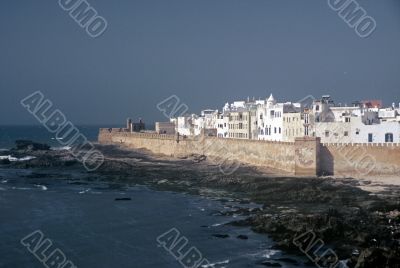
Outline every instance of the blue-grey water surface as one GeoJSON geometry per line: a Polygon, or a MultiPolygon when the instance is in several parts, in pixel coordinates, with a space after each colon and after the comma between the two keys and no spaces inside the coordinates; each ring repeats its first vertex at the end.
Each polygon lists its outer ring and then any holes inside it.
{"type": "MultiPolygon", "coordinates": [[[[256,267],[258,262],[273,258],[280,258],[283,253],[271,249],[272,243],[266,236],[253,233],[247,228],[240,228],[222,224],[236,219],[234,217],[218,216],[217,211],[227,209],[229,205],[239,205],[232,202],[224,203],[207,198],[178,193],[154,191],[143,186],[136,186],[121,188],[111,187],[105,182],[79,182],[66,178],[34,178],[29,170],[8,170],[0,169],[0,267],[44,267],[19,241],[34,230],[40,230],[78,267],[182,267],[167,251],[157,245],[156,238],[172,228],[177,228],[189,241],[189,245],[196,247],[211,263],[221,263],[218,267],[256,267]],[[229,238],[215,238],[212,234],[228,234],[229,238]],[[115,198],[130,197],[131,201],[115,201],[115,198]],[[247,235],[249,240],[238,239],[236,235],[247,235]]],[[[283,268],[291,266],[282,262],[283,268]]]]}
{"type": "MultiPolygon", "coordinates": [[[[299,259],[270,248],[274,243],[265,235],[255,234],[248,228],[241,228],[223,224],[239,218],[234,216],[220,216],[218,211],[229,210],[232,206],[242,206],[234,201],[224,202],[214,199],[186,194],[152,190],[143,186],[129,185],[120,186],[103,181],[86,181],[80,170],[64,170],[0,169],[0,267],[20,268],[31,267],[45,267],[19,242],[22,238],[36,230],[42,231],[45,237],[53,242],[53,249],[58,248],[78,267],[150,267],[184,267],[165,250],[157,244],[157,237],[174,227],[189,240],[188,245],[195,247],[212,263],[220,263],[212,267],[266,267],[259,262],[285,257],[299,259]],[[229,238],[215,238],[213,234],[228,234],[229,238]],[[238,234],[249,236],[247,240],[237,239],[238,234]],[[115,201],[115,198],[132,198],[127,201],[115,201]]],[[[0,148],[11,148],[15,139],[27,139],[47,143],[57,148],[57,142],[45,128],[38,126],[2,126],[0,130],[0,148]]],[[[96,141],[99,126],[84,126],[79,128],[89,140],[96,141]]],[[[289,263],[280,261],[281,267],[294,267],[289,263]]],[[[258,206],[254,204],[247,204],[243,206],[258,206]]],[[[306,261],[303,257],[300,262],[306,261]]]]}

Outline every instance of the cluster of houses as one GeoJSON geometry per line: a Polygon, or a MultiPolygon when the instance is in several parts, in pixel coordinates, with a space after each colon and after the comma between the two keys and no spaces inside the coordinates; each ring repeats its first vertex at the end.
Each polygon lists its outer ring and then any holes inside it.
{"type": "Polygon", "coordinates": [[[320,137],[322,143],[400,143],[400,103],[384,109],[381,101],[358,101],[350,105],[335,104],[331,97],[327,95],[317,100],[313,99],[307,103],[302,101],[298,102],[279,102],[271,95],[266,100],[236,101],[230,104],[226,103],[221,111],[217,110],[203,110],[200,115],[192,114],[184,115],[170,119],[170,122],[156,122],[156,131],[161,134],[172,134],[186,136],[195,136],[203,134],[225,138],[294,142],[295,138],[307,136],[314,137],[320,137]]]}

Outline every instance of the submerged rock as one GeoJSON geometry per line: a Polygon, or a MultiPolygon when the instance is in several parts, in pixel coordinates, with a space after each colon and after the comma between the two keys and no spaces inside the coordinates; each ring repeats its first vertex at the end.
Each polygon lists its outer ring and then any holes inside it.
{"type": "Polygon", "coordinates": [[[226,238],[229,238],[229,235],[225,234],[213,234],[213,236],[219,238],[224,238],[222,239],[226,238]]]}
{"type": "Polygon", "coordinates": [[[267,261],[265,261],[261,263],[263,265],[269,267],[281,267],[283,266],[279,263],[267,261]]]}
{"type": "Polygon", "coordinates": [[[19,150],[36,151],[41,150],[45,151],[50,150],[50,146],[46,144],[39,143],[28,140],[17,140],[15,141],[16,147],[16,149],[19,150]]]}
{"type": "Polygon", "coordinates": [[[123,198],[115,198],[115,201],[129,201],[132,199],[130,198],[125,197],[123,198]]]}
{"type": "Polygon", "coordinates": [[[244,235],[238,235],[237,237],[238,239],[247,240],[248,238],[248,236],[244,235]]]}
{"type": "Polygon", "coordinates": [[[0,159],[0,165],[7,165],[11,163],[9,159],[7,158],[3,159],[0,159]]]}

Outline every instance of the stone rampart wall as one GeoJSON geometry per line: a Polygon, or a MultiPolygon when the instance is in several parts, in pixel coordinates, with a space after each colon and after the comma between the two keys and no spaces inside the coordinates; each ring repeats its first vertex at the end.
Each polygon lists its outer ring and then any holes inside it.
{"type": "Polygon", "coordinates": [[[294,142],[278,142],[254,140],[220,138],[200,136],[196,138],[180,136],[178,141],[177,136],[151,133],[132,133],[119,129],[100,129],[99,136],[99,142],[105,144],[120,144],[133,149],[144,148],[156,154],[161,154],[176,157],[186,157],[194,154],[206,156],[213,161],[220,164],[227,174],[239,163],[281,170],[284,173],[307,176],[324,175],[347,176],[361,177],[369,175],[378,175],[400,176],[400,144],[321,144],[318,138],[299,138],[294,142]]]}

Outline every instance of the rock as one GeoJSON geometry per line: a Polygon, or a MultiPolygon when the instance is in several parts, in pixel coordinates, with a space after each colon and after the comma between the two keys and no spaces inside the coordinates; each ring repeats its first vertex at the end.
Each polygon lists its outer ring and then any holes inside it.
{"type": "Polygon", "coordinates": [[[11,163],[9,159],[0,159],[0,165],[7,165],[11,163]]]}
{"type": "Polygon", "coordinates": [[[247,240],[248,238],[248,236],[244,235],[238,235],[237,237],[238,239],[247,240]]]}
{"type": "Polygon", "coordinates": [[[227,238],[230,236],[226,234],[213,234],[214,237],[221,238],[227,238]]]}
{"type": "Polygon", "coordinates": [[[130,201],[131,199],[132,198],[128,198],[124,197],[125,198],[115,198],[115,201],[130,201]]]}
{"type": "Polygon", "coordinates": [[[37,143],[29,140],[16,140],[15,142],[17,151],[18,150],[23,150],[34,151],[43,150],[45,151],[50,150],[50,146],[46,144],[37,143]]]}
{"type": "Polygon", "coordinates": [[[296,265],[298,265],[298,261],[294,260],[290,258],[280,258],[275,260],[279,261],[284,262],[296,265]]]}
{"type": "Polygon", "coordinates": [[[268,267],[281,267],[283,266],[279,263],[272,262],[266,261],[262,262],[261,264],[268,267]]]}

